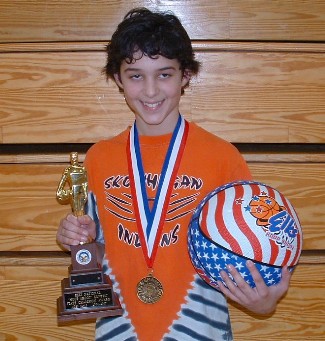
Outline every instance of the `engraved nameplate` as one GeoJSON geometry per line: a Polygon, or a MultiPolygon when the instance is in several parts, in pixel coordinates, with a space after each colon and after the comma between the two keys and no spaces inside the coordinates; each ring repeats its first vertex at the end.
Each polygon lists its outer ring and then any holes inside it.
{"type": "Polygon", "coordinates": [[[64,299],[66,310],[91,309],[98,307],[112,306],[113,302],[112,289],[110,288],[108,289],[99,289],[95,290],[81,291],[70,293],[64,293],[64,299]]]}

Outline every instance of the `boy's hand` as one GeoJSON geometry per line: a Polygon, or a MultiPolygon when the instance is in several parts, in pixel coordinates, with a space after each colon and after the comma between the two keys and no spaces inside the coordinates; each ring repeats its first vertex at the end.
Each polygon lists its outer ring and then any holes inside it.
{"type": "Polygon", "coordinates": [[[70,245],[78,245],[81,243],[90,242],[96,238],[96,227],[94,221],[87,215],[77,217],[69,213],[65,218],[61,220],[56,236],[58,243],[62,245],[65,249],[70,250],[70,245]]]}
{"type": "Polygon", "coordinates": [[[256,285],[256,288],[251,288],[237,271],[234,266],[230,265],[228,267],[228,271],[233,277],[237,285],[236,286],[224,270],[220,273],[227,286],[226,288],[221,281],[218,281],[219,288],[222,293],[229,298],[234,301],[253,312],[259,314],[267,314],[271,313],[275,310],[277,303],[283,295],[287,292],[292,274],[289,271],[287,267],[283,267],[281,280],[278,284],[270,286],[266,285],[262,277],[252,261],[247,261],[247,266],[249,269],[256,285]]]}

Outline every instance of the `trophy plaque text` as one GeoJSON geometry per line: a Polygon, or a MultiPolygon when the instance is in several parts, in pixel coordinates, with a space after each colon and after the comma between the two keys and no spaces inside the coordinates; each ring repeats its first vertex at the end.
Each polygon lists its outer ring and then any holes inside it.
{"type": "MultiPolygon", "coordinates": [[[[105,317],[122,315],[123,311],[118,298],[116,294],[113,290],[109,276],[103,273],[101,266],[101,260],[98,256],[97,245],[94,241],[71,247],[71,265],[69,268],[69,277],[63,279],[61,283],[62,289],[62,296],[58,298],[57,302],[58,314],[58,322],[62,322],[86,319],[95,319],[99,317],[105,317]]],[[[57,190],[57,198],[60,203],[70,203],[74,215],[79,216],[84,215],[84,206],[87,200],[87,174],[85,168],[78,163],[78,154],[74,152],[70,154],[71,165],[65,169],[57,190]],[[67,183],[69,188],[65,189],[67,183]]]]}

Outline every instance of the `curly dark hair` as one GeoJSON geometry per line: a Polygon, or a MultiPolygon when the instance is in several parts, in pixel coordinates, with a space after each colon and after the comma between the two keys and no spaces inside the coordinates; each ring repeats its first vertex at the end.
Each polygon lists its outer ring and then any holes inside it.
{"type": "Polygon", "coordinates": [[[134,53],[140,51],[141,53],[140,58],[144,55],[154,58],[160,55],[169,59],[178,59],[182,71],[189,70],[193,76],[198,73],[200,63],[195,58],[190,39],[186,31],[177,17],[170,12],[153,12],[145,8],[135,8],[126,14],[123,21],[119,24],[116,30],[112,36],[111,41],[106,47],[107,57],[107,61],[103,71],[108,78],[114,78],[114,74],[119,73],[121,64],[124,60],[128,63],[132,64],[135,60],[134,53]]]}

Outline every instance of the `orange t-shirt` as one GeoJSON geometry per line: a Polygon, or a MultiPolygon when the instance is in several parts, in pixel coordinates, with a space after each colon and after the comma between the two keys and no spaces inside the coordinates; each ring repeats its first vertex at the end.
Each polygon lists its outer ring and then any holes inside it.
{"type": "MultiPolygon", "coordinates": [[[[231,334],[228,314],[224,298],[219,292],[200,281],[191,263],[187,249],[187,235],[189,222],[193,211],[201,200],[211,191],[221,185],[234,180],[250,179],[250,173],[245,162],[237,150],[229,143],[207,132],[191,122],[184,152],[173,188],[163,229],[153,267],[154,275],[162,284],[164,292],[162,298],[155,304],[145,304],[137,298],[136,288],[139,281],[149,273],[140,243],[131,194],[126,153],[126,148],[129,129],[112,139],[99,142],[92,147],[87,154],[85,162],[89,178],[89,189],[95,201],[101,228],[104,236],[108,271],[115,284],[125,311],[124,317],[103,319],[97,323],[97,340],[124,340],[157,341],[173,337],[177,340],[193,340],[196,326],[193,320],[201,320],[199,316],[186,316],[187,306],[195,294],[202,298],[205,294],[204,290],[208,291],[212,301],[219,301],[222,312],[215,317],[220,324],[213,325],[213,321],[202,321],[206,328],[201,328],[199,334],[215,339],[226,333],[231,334]]],[[[162,166],[171,137],[171,134],[160,136],[140,136],[139,139],[144,170],[147,195],[150,202],[154,200],[158,185],[162,166]]],[[[209,304],[202,303],[199,308],[194,309],[202,309],[209,304]]],[[[194,313],[205,315],[205,311],[198,311],[194,313]]]]}

